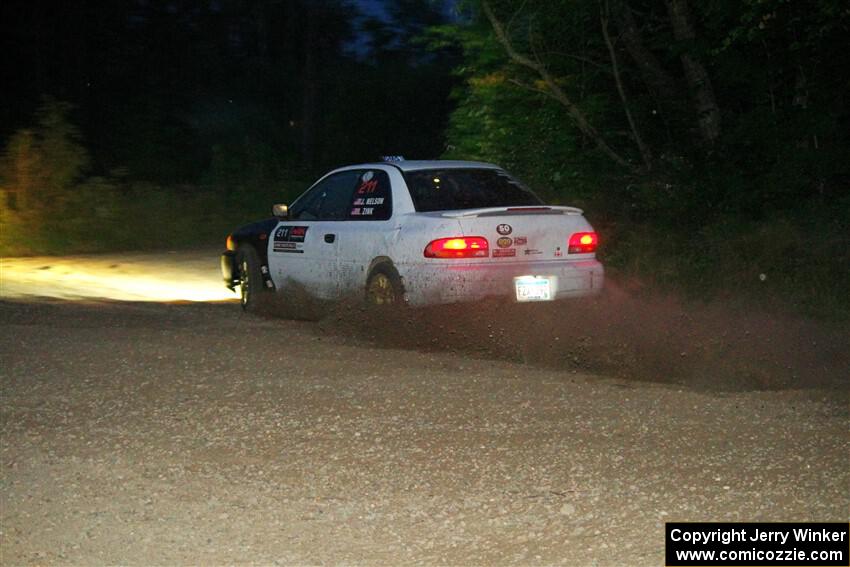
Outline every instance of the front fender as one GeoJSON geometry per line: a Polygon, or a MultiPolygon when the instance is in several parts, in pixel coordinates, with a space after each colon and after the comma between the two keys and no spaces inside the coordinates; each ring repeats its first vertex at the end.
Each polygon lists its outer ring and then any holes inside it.
{"type": "Polygon", "coordinates": [[[225,251],[221,256],[220,262],[222,275],[226,287],[232,290],[238,285],[241,277],[237,257],[238,247],[245,245],[250,245],[256,250],[265,287],[270,290],[274,290],[274,285],[270,277],[268,266],[268,237],[279,221],[275,217],[239,227],[230,234],[234,249],[225,251]]]}

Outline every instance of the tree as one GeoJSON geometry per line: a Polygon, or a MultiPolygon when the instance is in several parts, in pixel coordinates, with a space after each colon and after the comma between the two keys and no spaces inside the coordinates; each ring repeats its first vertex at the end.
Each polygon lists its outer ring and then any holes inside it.
{"type": "Polygon", "coordinates": [[[712,146],[717,142],[721,132],[720,110],[717,104],[712,81],[705,67],[692,52],[691,44],[697,39],[691,21],[691,14],[687,0],[665,0],[675,40],[684,44],[680,57],[688,85],[693,97],[700,132],[705,145],[712,146]]]}
{"type": "Polygon", "coordinates": [[[0,238],[0,249],[25,250],[40,250],[42,243],[63,232],[61,224],[78,211],[73,211],[77,191],[90,162],[88,152],[82,144],[82,138],[78,129],[70,120],[69,115],[73,107],[69,103],[46,97],[37,111],[35,127],[18,130],[10,139],[5,148],[0,163],[0,224],[2,231],[0,238]]]}
{"type": "Polygon", "coordinates": [[[543,83],[540,87],[526,85],[526,88],[531,88],[549,96],[563,106],[577,127],[594,142],[598,149],[619,165],[625,167],[629,166],[628,162],[608,144],[603,135],[590,121],[581,109],[558,83],[552,73],[542,61],[519,52],[515,47],[512,40],[495,14],[488,0],[481,0],[481,7],[483,12],[492,26],[496,38],[503,47],[511,61],[534,72],[543,83]]]}
{"type": "Polygon", "coordinates": [[[614,43],[609,32],[610,5],[608,0],[604,0],[600,2],[600,20],[602,32],[610,57],[613,75],[616,83],[617,89],[621,99],[625,115],[632,133],[632,136],[640,152],[644,165],[647,170],[651,169],[653,159],[651,150],[645,142],[637,126],[631,110],[629,100],[626,94],[624,84],[619,65],[614,43]]]}
{"type": "Polygon", "coordinates": [[[82,138],[78,128],[70,121],[69,116],[72,107],[69,103],[46,97],[37,113],[37,123],[34,129],[22,129],[12,136],[3,155],[2,175],[6,206],[21,218],[33,224],[41,224],[50,214],[62,211],[70,192],[89,166],[89,155],[82,143],[82,138]]]}

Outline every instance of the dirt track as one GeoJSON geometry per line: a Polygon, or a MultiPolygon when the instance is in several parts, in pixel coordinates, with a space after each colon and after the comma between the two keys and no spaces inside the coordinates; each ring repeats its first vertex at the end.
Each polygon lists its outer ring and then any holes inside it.
{"type": "MultiPolygon", "coordinates": [[[[846,521],[850,500],[850,417],[840,335],[820,329],[825,351],[807,350],[778,364],[773,344],[787,333],[810,332],[807,326],[774,325],[768,340],[747,343],[755,359],[727,363],[714,387],[704,363],[730,351],[694,330],[718,318],[712,311],[690,317],[683,345],[704,344],[686,352],[685,360],[700,352],[700,364],[660,364],[650,341],[621,344],[623,336],[579,311],[587,346],[563,356],[533,346],[546,341],[525,340],[512,350],[494,348],[505,325],[529,314],[484,305],[455,328],[445,329],[447,310],[393,316],[342,309],[315,323],[243,316],[234,304],[78,303],[20,300],[0,302],[0,435],[0,562],[4,564],[245,564],[662,565],[664,521],[846,521]],[[608,361],[597,362],[594,352],[606,344],[621,345],[608,361]],[[766,371],[751,375],[759,356],[768,356],[766,371]],[[610,377],[585,372],[586,368],[611,368],[610,377]],[[826,353],[831,359],[809,364],[814,352],[826,353]],[[492,344],[479,334],[491,325],[492,344]]],[[[638,325],[648,336],[670,326],[663,321],[638,325]]],[[[549,332],[559,318],[537,311],[537,320],[549,332]]],[[[628,312],[636,303],[613,297],[615,312],[628,312]]]]}

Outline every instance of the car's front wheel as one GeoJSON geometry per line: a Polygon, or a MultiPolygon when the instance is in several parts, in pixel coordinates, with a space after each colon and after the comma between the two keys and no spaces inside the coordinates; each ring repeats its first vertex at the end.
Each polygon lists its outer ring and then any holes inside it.
{"type": "Polygon", "coordinates": [[[237,264],[239,268],[239,290],[242,309],[251,313],[258,313],[263,310],[266,300],[267,291],[264,286],[258,254],[252,245],[241,245],[237,252],[237,264]]]}
{"type": "Polygon", "coordinates": [[[371,305],[401,304],[404,300],[404,292],[400,277],[395,268],[388,264],[380,264],[373,269],[368,279],[366,287],[366,302],[371,305]]]}

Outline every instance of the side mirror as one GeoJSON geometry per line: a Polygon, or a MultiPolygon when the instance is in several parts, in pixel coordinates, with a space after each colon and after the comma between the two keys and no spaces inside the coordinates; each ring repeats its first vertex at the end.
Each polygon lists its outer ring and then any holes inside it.
{"type": "Polygon", "coordinates": [[[282,219],[288,218],[288,206],[285,204],[274,204],[272,210],[274,217],[282,219]]]}

